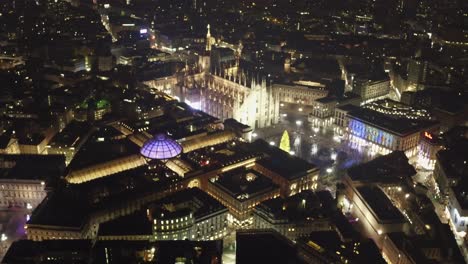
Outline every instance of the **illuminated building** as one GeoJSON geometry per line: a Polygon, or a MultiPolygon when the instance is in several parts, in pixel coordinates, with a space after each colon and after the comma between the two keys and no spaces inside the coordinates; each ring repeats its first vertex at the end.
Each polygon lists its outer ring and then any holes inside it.
{"type": "Polygon", "coordinates": [[[402,118],[411,119],[415,119],[422,120],[420,119],[428,120],[432,119],[431,114],[426,109],[418,108],[389,99],[384,99],[382,100],[374,101],[363,106],[365,108],[373,110],[383,114],[395,117],[402,118]]]}
{"type": "Polygon", "coordinates": [[[353,93],[358,94],[361,98],[363,103],[369,102],[382,97],[387,96],[390,90],[390,81],[387,76],[387,78],[378,80],[370,80],[365,78],[363,79],[358,78],[354,80],[353,85],[353,93]]]}
{"type": "Polygon", "coordinates": [[[308,118],[309,122],[311,122],[313,126],[325,126],[329,125],[333,122],[333,118],[335,110],[335,106],[336,107],[338,103],[336,99],[337,98],[324,97],[326,98],[321,98],[314,101],[312,112],[310,113],[309,114],[308,118]]]}
{"type": "Polygon", "coordinates": [[[163,91],[185,102],[194,108],[207,113],[223,121],[232,118],[254,129],[257,128],[267,127],[276,124],[279,120],[279,93],[275,93],[275,88],[267,78],[254,73],[248,73],[243,71],[237,66],[224,68],[222,71],[216,67],[211,65],[211,47],[215,42],[208,29],[206,44],[206,49],[199,57],[199,66],[201,73],[191,75],[187,75],[179,79],[174,76],[169,76],[155,80],[151,80],[144,82],[151,87],[159,91],[163,91]]]}
{"type": "Polygon", "coordinates": [[[0,135],[0,154],[19,154],[20,152],[18,141],[16,138],[9,135],[6,134],[8,133],[3,133],[5,134],[0,135]]]}
{"type": "Polygon", "coordinates": [[[316,99],[313,103],[313,107],[312,111],[308,114],[308,120],[314,127],[321,126],[329,126],[335,122],[337,108],[343,105],[359,105],[360,101],[360,97],[352,93],[345,93],[341,98],[333,97],[327,97],[316,99]]]}
{"type": "Polygon", "coordinates": [[[340,203],[342,208],[345,212],[352,212],[374,237],[378,237],[385,233],[407,231],[409,222],[406,217],[394,203],[390,198],[396,195],[401,197],[401,192],[405,190],[404,186],[410,181],[412,176],[416,174],[415,169],[408,163],[408,159],[403,152],[397,151],[385,156],[381,156],[369,162],[355,166],[348,170],[343,182],[345,184],[344,197],[340,203]]]}
{"type": "Polygon", "coordinates": [[[223,238],[226,234],[228,210],[220,203],[198,188],[192,188],[179,192],[175,193],[153,204],[149,204],[149,217],[153,227],[153,240],[213,240],[223,238]]]}
{"type": "Polygon", "coordinates": [[[418,148],[418,164],[426,169],[433,170],[435,166],[437,152],[442,149],[442,143],[440,138],[435,134],[424,131],[422,134],[418,148]]]}
{"type": "Polygon", "coordinates": [[[166,135],[162,134],[157,134],[155,137],[145,142],[140,151],[140,154],[145,157],[150,159],[165,160],[172,158],[178,155],[182,152],[182,147],[177,142],[170,138],[166,135]]]}
{"type": "Polygon", "coordinates": [[[93,122],[97,120],[101,120],[105,114],[110,113],[111,111],[111,106],[110,102],[104,99],[97,100],[97,101],[92,98],[91,98],[82,103],[75,111],[75,118],[79,121],[86,121],[93,122]]]}
{"type": "Polygon", "coordinates": [[[273,86],[274,92],[278,94],[280,102],[297,104],[306,105],[313,105],[314,100],[328,96],[328,91],[325,86],[325,85],[317,82],[307,81],[299,81],[294,83],[288,84],[275,83],[273,86]]]}
{"type": "Polygon", "coordinates": [[[468,177],[467,179],[468,173],[468,140],[467,133],[468,129],[465,127],[459,127],[454,129],[453,129],[451,133],[458,133],[458,138],[454,139],[445,149],[438,152],[434,172],[434,176],[439,186],[441,195],[447,200],[446,213],[447,217],[449,217],[454,233],[463,238],[466,235],[468,222],[468,177]]]}
{"type": "Polygon", "coordinates": [[[315,231],[323,231],[332,229],[332,218],[336,205],[331,195],[328,191],[315,192],[309,191],[305,191],[286,198],[277,198],[265,201],[256,206],[254,210],[253,219],[255,228],[264,229],[273,229],[291,240],[295,241],[300,237],[306,236],[315,231]]]}
{"type": "Polygon", "coordinates": [[[0,180],[0,207],[10,207],[15,206],[28,209],[36,208],[47,195],[47,186],[50,182],[58,179],[65,168],[64,157],[57,155],[0,155],[0,172],[3,176],[0,180]]]}
{"type": "Polygon", "coordinates": [[[89,137],[93,131],[88,123],[74,121],[69,124],[60,132],[53,137],[47,146],[47,153],[50,154],[64,155],[66,158],[66,164],[68,165],[71,161],[76,153],[86,141],[89,137]]]}
{"type": "Polygon", "coordinates": [[[266,154],[266,157],[258,160],[255,165],[255,169],[271,179],[276,184],[280,186],[281,194],[282,197],[290,196],[305,190],[316,190],[318,186],[319,168],[314,165],[281,150],[281,149],[271,146],[266,142],[262,140],[258,140],[251,145],[256,149],[260,150],[266,154]]]}
{"type": "Polygon", "coordinates": [[[250,219],[253,208],[258,204],[266,200],[279,196],[280,192],[278,186],[274,185],[272,181],[263,175],[251,169],[239,168],[219,175],[211,179],[208,184],[206,191],[228,208],[230,213],[235,219],[230,219],[230,221],[234,221],[234,223],[248,225],[252,223],[250,219]]]}
{"type": "Polygon", "coordinates": [[[381,153],[386,154],[396,150],[405,152],[408,157],[412,157],[416,155],[418,150],[417,148],[420,141],[421,133],[425,131],[433,133],[438,131],[438,122],[427,120],[415,120],[393,117],[373,110],[361,108],[347,112],[348,125],[349,141],[358,148],[368,146],[371,154],[381,153]]]}
{"type": "Polygon", "coordinates": [[[337,127],[341,134],[348,130],[349,122],[348,113],[355,110],[359,109],[359,107],[351,104],[347,104],[345,105],[336,107],[335,109],[334,118],[334,123],[337,127]]]}
{"type": "Polygon", "coordinates": [[[273,92],[273,87],[267,83],[267,79],[247,75],[240,72],[236,72],[232,74],[226,72],[223,74],[208,74],[200,91],[200,110],[223,120],[233,118],[242,123],[254,128],[259,128],[271,126],[279,121],[279,96],[273,92]]]}

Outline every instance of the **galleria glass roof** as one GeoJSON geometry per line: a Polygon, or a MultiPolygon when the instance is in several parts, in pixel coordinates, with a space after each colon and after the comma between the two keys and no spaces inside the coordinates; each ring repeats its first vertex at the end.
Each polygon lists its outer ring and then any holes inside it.
{"type": "Polygon", "coordinates": [[[163,134],[158,134],[151,139],[145,142],[143,146],[140,151],[141,155],[147,158],[160,160],[169,159],[174,157],[178,155],[182,152],[182,147],[174,140],[167,136],[163,134]]]}

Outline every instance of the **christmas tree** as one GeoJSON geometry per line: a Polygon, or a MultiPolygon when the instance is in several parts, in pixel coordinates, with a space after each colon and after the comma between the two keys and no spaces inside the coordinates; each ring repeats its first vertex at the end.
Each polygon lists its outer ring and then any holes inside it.
{"type": "Polygon", "coordinates": [[[288,153],[290,152],[290,140],[288,132],[285,130],[283,133],[280,143],[280,147],[279,148],[284,151],[288,153]]]}

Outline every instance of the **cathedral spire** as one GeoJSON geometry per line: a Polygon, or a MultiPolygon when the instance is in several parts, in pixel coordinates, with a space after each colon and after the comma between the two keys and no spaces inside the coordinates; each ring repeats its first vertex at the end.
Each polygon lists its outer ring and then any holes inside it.
{"type": "Polygon", "coordinates": [[[210,29],[210,24],[208,24],[207,27],[206,44],[206,51],[211,51],[212,39],[210,29]]]}

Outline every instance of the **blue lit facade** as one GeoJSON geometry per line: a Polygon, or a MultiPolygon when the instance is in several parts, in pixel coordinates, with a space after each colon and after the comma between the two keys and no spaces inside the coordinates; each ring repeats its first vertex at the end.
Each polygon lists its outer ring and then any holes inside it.
{"type": "Polygon", "coordinates": [[[356,147],[369,146],[370,154],[384,154],[384,155],[397,150],[404,151],[408,157],[412,157],[417,154],[417,149],[420,139],[420,132],[416,132],[406,135],[402,135],[394,133],[374,125],[364,122],[359,119],[350,116],[348,128],[349,134],[349,139],[351,143],[355,143],[356,147]]]}
{"type": "Polygon", "coordinates": [[[352,134],[356,136],[389,149],[394,149],[396,141],[395,140],[395,136],[387,132],[375,127],[369,125],[362,122],[358,120],[351,119],[349,125],[349,129],[352,134]]]}

